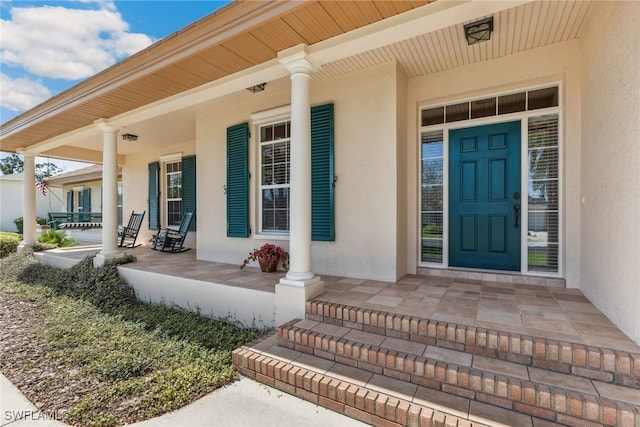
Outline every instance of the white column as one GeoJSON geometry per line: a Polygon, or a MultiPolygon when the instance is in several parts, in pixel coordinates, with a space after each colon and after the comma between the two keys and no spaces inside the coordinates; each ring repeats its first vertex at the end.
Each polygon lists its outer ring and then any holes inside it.
{"type": "Polygon", "coordinates": [[[315,275],[311,270],[311,162],[309,85],[311,66],[304,58],[288,66],[291,73],[291,119],[290,196],[290,268],[287,274],[288,279],[302,281],[312,279],[315,275]]]}
{"type": "Polygon", "coordinates": [[[106,260],[116,257],[119,253],[117,244],[118,222],[117,195],[117,170],[118,166],[117,161],[117,129],[106,124],[105,120],[100,120],[95,122],[98,127],[103,131],[103,138],[102,207],[102,250],[94,260],[94,266],[102,266],[106,260]]]}
{"type": "Polygon", "coordinates": [[[305,46],[301,45],[279,53],[280,61],[291,74],[291,108],[290,207],[290,250],[289,271],[276,287],[276,322],[281,323],[296,317],[304,317],[305,301],[324,292],[324,285],[320,278],[312,272],[311,263],[311,155],[309,87],[310,75],[317,69],[307,58],[305,46]]]}
{"type": "Polygon", "coordinates": [[[34,246],[36,242],[36,209],[35,186],[35,155],[23,152],[24,162],[23,201],[23,240],[19,246],[18,250],[20,251],[27,247],[34,246]]]}

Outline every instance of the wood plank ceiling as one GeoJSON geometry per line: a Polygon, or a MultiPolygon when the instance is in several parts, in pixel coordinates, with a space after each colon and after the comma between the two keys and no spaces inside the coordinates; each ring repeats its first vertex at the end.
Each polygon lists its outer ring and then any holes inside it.
{"type": "MultiPolygon", "coordinates": [[[[275,58],[278,52],[301,43],[311,45],[335,36],[423,5],[430,1],[379,1],[375,0],[329,1],[315,2],[239,2],[207,17],[40,105],[9,122],[0,129],[1,150],[10,152],[90,124],[97,118],[115,116],[275,58]],[[256,15],[270,17],[246,28],[240,27],[256,15]],[[289,9],[284,12],[274,9],[289,4],[289,9]]],[[[326,79],[394,60],[398,61],[409,78],[427,75],[536,48],[579,38],[591,2],[579,0],[563,1],[535,1],[494,14],[494,32],[490,41],[468,47],[462,33],[462,26],[458,25],[431,32],[426,29],[423,35],[326,64],[313,77],[314,81],[326,79]]],[[[289,90],[289,77],[269,82],[270,91],[289,90]]]]}
{"type": "Polygon", "coordinates": [[[408,78],[412,78],[440,72],[483,61],[491,60],[548,45],[576,39],[580,37],[581,30],[590,5],[589,1],[560,1],[554,2],[544,1],[529,3],[519,7],[508,9],[494,15],[494,31],[490,41],[468,46],[462,33],[462,25],[448,27],[441,30],[424,34],[420,36],[347,58],[323,66],[321,71],[313,75],[315,79],[327,79],[390,61],[395,58],[402,66],[408,78]]]}
{"type": "Polygon", "coordinates": [[[434,0],[408,1],[391,0],[387,1],[362,0],[329,2],[238,1],[199,21],[41,104],[4,124],[0,130],[1,151],[11,152],[88,125],[98,118],[109,118],[201,85],[275,58],[279,51],[303,43],[310,45],[421,6],[434,0]]]}

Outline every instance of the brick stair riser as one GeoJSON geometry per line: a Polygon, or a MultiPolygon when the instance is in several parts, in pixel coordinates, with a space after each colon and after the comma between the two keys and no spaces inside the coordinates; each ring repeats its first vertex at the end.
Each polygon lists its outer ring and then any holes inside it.
{"type": "Polygon", "coordinates": [[[307,302],[306,317],[308,319],[412,341],[503,360],[600,381],[640,389],[640,354],[590,346],[471,326],[462,325],[330,303],[312,301],[307,302]]]}
{"type": "Polygon", "coordinates": [[[342,380],[307,369],[288,364],[283,361],[265,356],[243,347],[233,352],[233,363],[241,374],[303,399],[369,424],[379,426],[443,427],[447,426],[470,427],[483,425],[432,409],[342,380]]]}
{"type": "Polygon", "coordinates": [[[491,404],[547,420],[567,423],[569,419],[575,419],[578,425],[592,423],[610,425],[637,425],[640,421],[640,408],[590,395],[586,395],[521,379],[415,355],[408,354],[369,344],[365,344],[296,327],[291,322],[278,328],[278,344],[285,347],[407,382],[491,404]]]}

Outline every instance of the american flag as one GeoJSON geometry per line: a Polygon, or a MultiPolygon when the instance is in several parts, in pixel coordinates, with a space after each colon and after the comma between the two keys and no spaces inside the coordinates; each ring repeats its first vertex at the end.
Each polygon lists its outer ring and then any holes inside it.
{"type": "Polygon", "coordinates": [[[36,180],[35,185],[37,189],[41,192],[43,196],[47,196],[47,184],[45,179],[44,176],[40,175],[41,176],[36,176],[36,180]]]}

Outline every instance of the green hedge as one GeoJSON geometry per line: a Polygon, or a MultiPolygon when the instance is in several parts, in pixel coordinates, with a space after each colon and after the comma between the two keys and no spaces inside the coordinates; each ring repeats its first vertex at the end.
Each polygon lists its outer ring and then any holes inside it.
{"type": "MultiPolygon", "coordinates": [[[[0,258],[4,258],[13,253],[17,252],[17,248],[22,241],[22,236],[21,234],[6,232],[0,232],[0,258]]],[[[58,247],[58,245],[53,243],[40,242],[32,247],[32,249],[34,252],[46,250],[53,249],[58,247]]]]}

